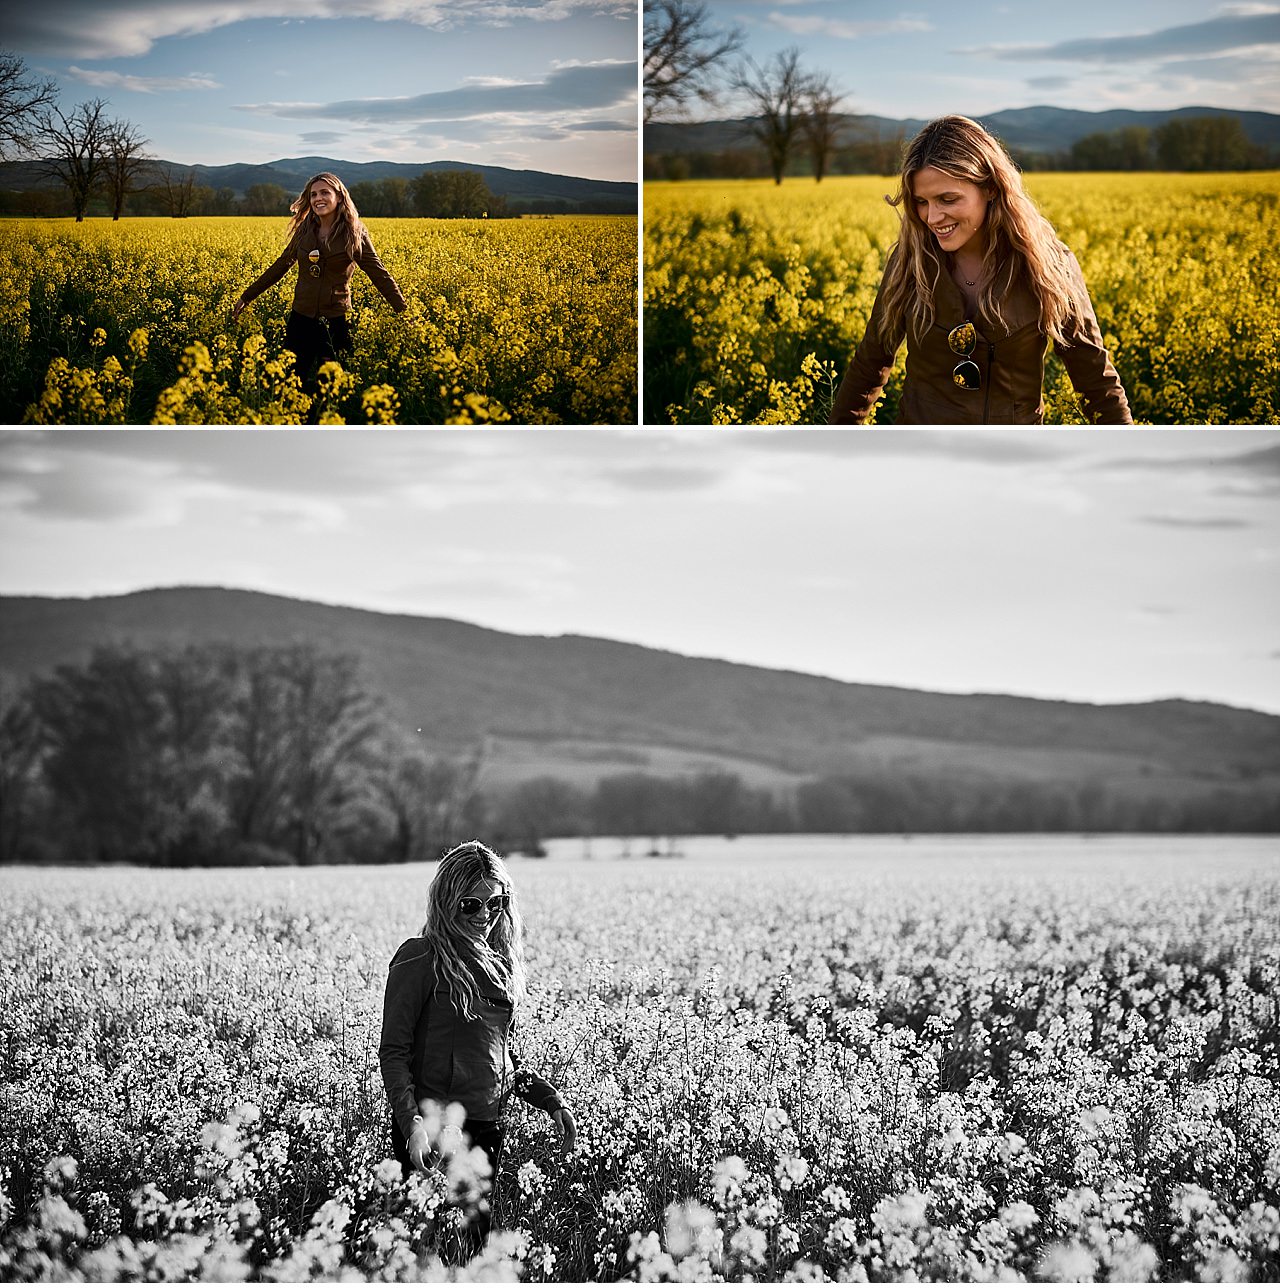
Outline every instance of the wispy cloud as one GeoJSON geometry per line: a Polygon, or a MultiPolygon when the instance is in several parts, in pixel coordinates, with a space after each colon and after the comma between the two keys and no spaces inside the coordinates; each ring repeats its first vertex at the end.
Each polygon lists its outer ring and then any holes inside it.
{"type": "Polygon", "coordinates": [[[1243,519],[1221,516],[1207,516],[1203,517],[1172,515],[1146,515],[1138,517],[1137,522],[1157,526],[1196,530],[1233,530],[1253,527],[1257,525],[1243,519]]]}
{"type": "Polygon", "coordinates": [[[132,92],[153,93],[193,90],[211,90],[221,88],[221,83],[209,75],[197,73],[182,77],[150,77],[131,75],[110,71],[96,71],[72,65],[67,69],[70,76],[96,88],[119,89],[132,92]]]}
{"type": "Polygon", "coordinates": [[[1259,7],[1248,13],[1224,13],[1204,21],[1130,35],[1089,37],[1038,45],[990,45],[961,51],[1015,61],[1031,60],[1112,63],[1148,62],[1155,59],[1202,56],[1209,53],[1270,45],[1280,42],[1280,9],[1259,7]]]}
{"type": "Polygon", "coordinates": [[[774,11],[767,15],[766,23],[797,35],[822,35],[833,39],[854,40],[877,36],[929,31],[934,29],[933,24],[923,19],[906,17],[899,19],[852,21],[821,16],[774,11]]]}
{"type": "Polygon", "coordinates": [[[540,81],[516,84],[468,83],[453,89],[405,97],[347,100],[324,103],[269,103],[237,105],[240,110],[291,119],[341,119],[365,121],[444,121],[506,113],[544,113],[603,109],[629,101],[635,95],[637,70],[635,62],[603,62],[557,68],[540,81]]]}
{"type": "Polygon", "coordinates": [[[190,0],[155,3],[137,0],[43,0],[39,2],[5,7],[5,45],[38,54],[85,59],[103,59],[146,55],[164,37],[202,34],[243,20],[366,19],[407,22],[440,29],[462,26],[507,26],[522,22],[561,22],[577,16],[603,14],[635,22],[635,0],[515,0],[505,3],[488,0],[218,0],[217,4],[190,0]]]}

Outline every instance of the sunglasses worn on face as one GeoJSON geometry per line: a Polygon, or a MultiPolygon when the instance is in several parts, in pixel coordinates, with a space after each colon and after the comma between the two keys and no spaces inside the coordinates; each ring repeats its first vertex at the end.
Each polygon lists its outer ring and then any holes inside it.
{"type": "Polygon", "coordinates": [[[510,896],[505,894],[491,896],[487,901],[470,895],[459,899],[458,910],[463,916],[473,916],[484,907],[490,915],[497,915],[507,911],[510,903],[510,896]]]}
{"type": "Polygon", "coordinates": [[[949,332],[947,340],[952,352],[965,358],[952,371],[953,382],[959,387],[967,390],[976,391],[981,388],[981,371],[971,357],[975,350],[977,342],[977,333],[973,324],[967,320],[949,332]]]}

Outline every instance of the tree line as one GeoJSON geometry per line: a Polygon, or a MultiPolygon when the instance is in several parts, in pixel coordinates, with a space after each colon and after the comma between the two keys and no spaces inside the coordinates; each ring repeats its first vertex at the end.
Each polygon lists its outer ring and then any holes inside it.
{"type": "MultiPolygon", "coordinates": [[[[731,92],[748,113],[742,124],[744,145],[715,150],[644,155],[645,179],[728,178],[771,178],[779,185],[785,176],[809,176],[819,183],[826,174],[896,174],[907,142],[904,136],[885,139],[848,139],[848,124],[839,112],[846,97],[827,72],[803,66],[798,48],[783,49],[762,64],[739,55],[745,37],[740,28],[717,26],[704,0],[644,0],[644,107],[646,123],[681,117],[692,103],[716,104],[731,92]]],[[[1227,171],[1269,168],[1280,163],[1276,149],[1249,142],[1238,116],[1209,115],[1174,119],[1157,128],[1133,127],[1090,135],[1065,150],[1046,152],[1010,149],[1015,161],[1026,170],[1124,170],[1227,171]]]]}
{"type": "Polygon", "coordinates": [[[482,789],[483,750],[433,756],[389,714],[365,686],[355,659],[295,645],[247,648],[219,644],[145,650],[123,645],[99,647],[83,665],[65,665],[19,689],[0,690],[0,863],[126,862],[144,865],[255,865],[424,861],[471,835],[486,836],[501,848],[537,854],[548,836],[620,836],[659,845],[678,836],[810,832],[843,833],[1105,831],[1280,831],[1280,801],[1248,786],[1224,787],[1179,799],[1128,794],[1102,783],[1068,784],[947,779],[885,772],[817,777],[784,790],[750,786],[737,774],[714,770],[675,778],[632,772],[604,776],[589,790],[548,775],[502,789],[482,789]]]}

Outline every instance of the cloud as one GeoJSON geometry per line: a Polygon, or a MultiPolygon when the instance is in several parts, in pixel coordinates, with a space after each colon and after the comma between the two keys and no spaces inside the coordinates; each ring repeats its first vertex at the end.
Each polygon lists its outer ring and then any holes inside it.
{"type": "Polygon", "coordinates": [[[972,48],[960,51],[1014,61],[1030,60],[1117,63],[1148,62],[1155,59],[1201,56],[1215,52],[1246,49],[1280,42],[1280,9],[1268,8],[1245,13],[1224,13],[1202,22],[1171,27],[1135,35],[1090,37],[1039,45],[1000,45],[972,48]]]}
{"type": "Polygon", "coordinates": [[[119,72],[86,70],[73,65],[68,68],[68,74],[81,81],[97,88],[126,90],[131,92],[150,93],[192,90],[209,90],[221,88],[221,84],[210,75],[194,73],[184,77],[169,78],[128,75],[119,72]]]}
{"type": "Polygon", "coordinates": [[[375,122],[400,121],[436,122],[505,113],[543,113],[600,109],[626,102],[635,95],[637,70],[635,62],[603,62],[557,68],[542,81],[519,84],[468,83],[456,88],[407,97],[349,100],[326,103],[270,103],[237,105],[240,110],[292,119],[342,119],[375,122]]]}
{"type": "Polygon", "coordinates": [[[5,45],[27,53],[85,59],[103,59],[146,55],[156,42],[167,37],[201,34],[242,21],[270,19],[296,20],[357,19],[404,22],[440,29],[462,26],[509,26],[521,21],[556,22],[583,16],[603,14],[635,23],[635,0],[520,0],[514,3],[495,3],[491,0],[216,0],[46,0],[42,2],[5,6],[5,45]]]}
{"type": "Polygon", "coordinates": [[[882,20],[849,21],[813,15],[790,14],[775,11],[767,15],[766,22],[796,35],[819,35],[842,40],[856,40],[875,36],[930,31],[934,29],[933,24],[923,19],[909,18],[882,20]]]}
{"type": "Polygon", "coordinates": [[[826,454],[845,456],[920,456],[956,459],[994,464],[1018,464],[1059,459],[1065,454],[1063,445],[1040,435],[1030,435],[1024,432],[948,431],[916,430],[886,434],[871,431],[853,432],[838,430],[791,430],[782,432],[754,433],[745,439],[748,449],[785,453],[826,454]]]}
{"type": "Polygon", "coordinates": [[[303,132],[299,136],[300,140],[308,144],[319,145],[327,145],[340,142],[348,136],[344,133],[339,131],[320,131],[303,132]]]}
{"type": "Polygon", "coordinates": [[[1152,515],[1139,516],[1136,521],[1145,524],[1175,528],[1201,530],[1230,530],[1248,528],[1256,525],[1248,521],[1236,518],[1217,516],[1196,517],[1192,516],[1152,515]]]}
{"type": "Polygon", "coordinates": [[[622,469],[601,471],[600,477],[627,491],[662,492],[703,490],[718,483],[723,476],[721,470],[707,466],[682,466],[655,464],[651,465],[638,465],[622,469]]]}
{"type": "Polygon", "coordinates": [[[1213,445],[1217,448],[1212,455],[1182,454],[1163,456],[1154,454],[1142,457],[1129,456],[1104,458],[1093,463],[1090,468],[1108,472],[1150,471],[1170,473],[1228,473],[1265,484],[1280,480],[1280,443],[1261,448],[1231,451],[1217,445],[1221,443],[1240,443],[1242,436],[1247,440],[1259,435],[1259,431],[1244,431],[1228,440],[1223,436],[1230,431],[1206,430],[1198,432],[1197,446],[1213,445]]]}
{"type": "Polygon", "coordinates": [[[1076,78],[1067,76],[1048,75],[1028,78],[1025,83],[1031,88],[1039,90],[1054,90],[1070,88],[1077,83],[1076,78]]]}

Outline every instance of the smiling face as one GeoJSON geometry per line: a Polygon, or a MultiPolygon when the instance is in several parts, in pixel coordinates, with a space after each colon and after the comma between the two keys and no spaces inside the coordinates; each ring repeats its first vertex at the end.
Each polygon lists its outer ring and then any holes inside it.
{"type": "Polygon", "coordinates": [[[335,213],[338,207],[338,193],[326,180],[318,180],[311,185],[310,194],[310,205],[312,210],[319,218],[323,219],[335,213]]]}
{"type": "Polygon", "coordinates": [[[463,898],[480,901],[478,909],[471,913],[463,912],[460,906],[457,911],[458,923],[469,937],[480,942],[487,942],[496,928],[503,913],[500,907],[491,906],[489,901],[495,897],[510,893],[502,882],[493,878],[481,878],[467,889],[463,898]]]}
{"type": "Polygon", "coordinates": [[[939,248],[953,253],[966,246],[970,252],[980,255],[985,248],[984,224],[990,197],[988,191],[967,180],[953,177],[932,166],[926,166],[915,173],[911,180],[912,199],[916,213],[936,238],[939,248]]]}

